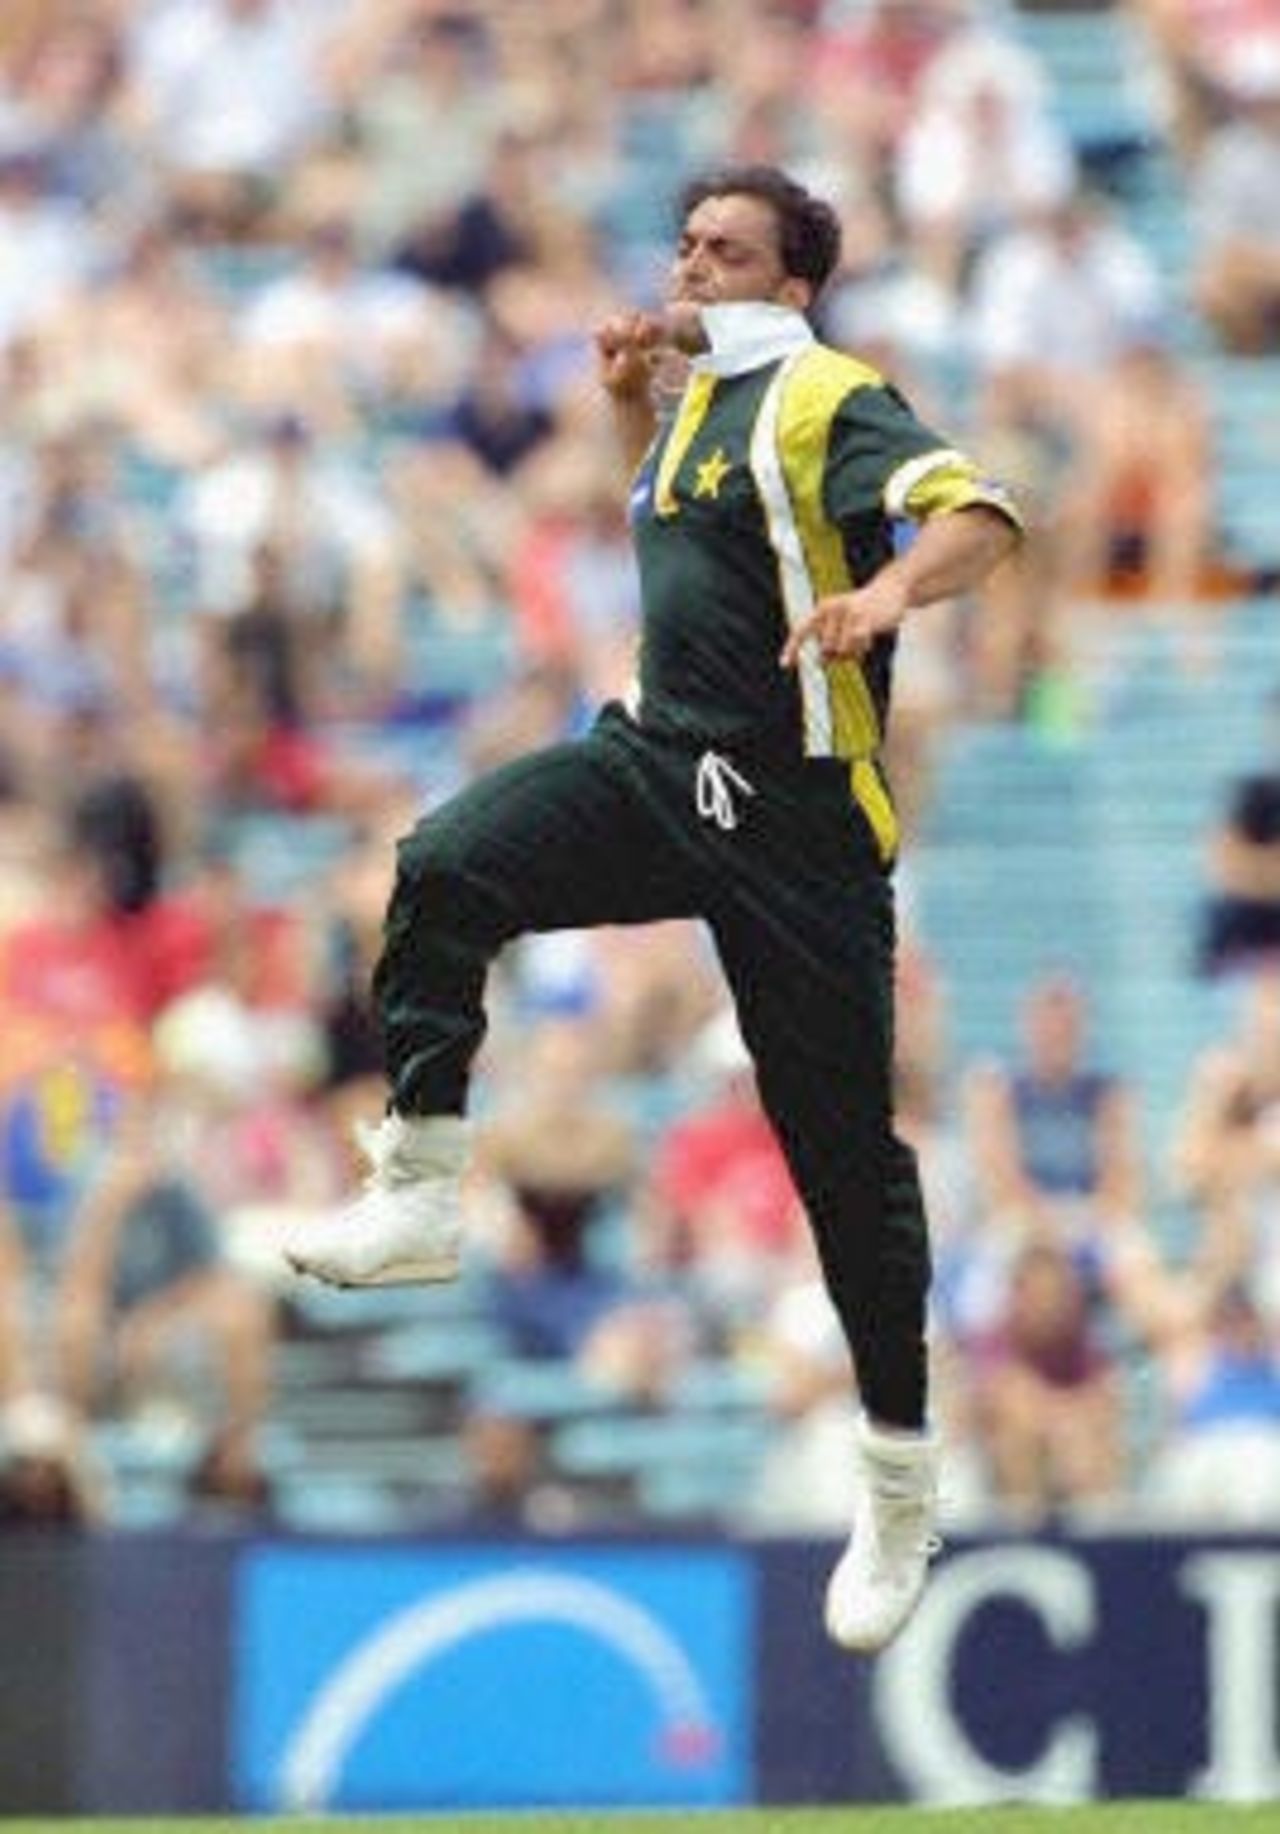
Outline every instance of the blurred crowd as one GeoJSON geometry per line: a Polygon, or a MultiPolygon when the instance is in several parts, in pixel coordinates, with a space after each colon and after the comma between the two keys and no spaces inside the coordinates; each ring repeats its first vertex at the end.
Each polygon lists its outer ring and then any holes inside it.
{"type": "MultiPolygon", "coordinates": [[[[1270,1],[1130,0],[1149,47],[1153,134],[1180,172],[1195,248],[1186,288],[1161,271],[1124,215],[1125,147],[1094,160],[1071,142],[1013,14],[983,0],[7,0],[0,16],[0,809],[0,1344],[5,1520],[110,1521],[119,1512],[104,1435],[123,1420],[191,1435],[190,1493],[251,1515],[270,1510],[274,1355],[298,1321],[273,1245],[289,1213],[336,1202],[355,1175],[348,1130],[381,1104],[379,1048],[364,1000],[395,835],[466,774],[579,727],[628,677],[638,609],[619,476],[593,377],[592,328],[615,304],[659,296],[679,183],[710,163],[777,161],[835,200],[845,223],[845,264],[821,311],[826,336],[880,365],[935,422],[1022,485],[1036,539],[984,598],[932,614],[902,656],[892,766],[909,827],[927,806],[935,740],[964,720],[1052,720],[1089,618],[1219,617],[1238,586],[1214,539],[1212,413],[1175,332],[1188,315],[1224,353],[1280,353],[1280,33],[1270,1]]],[[[1024,1035],[1005,1063],[955,1064],[947,1041],[945,969],[907,936],[901,1107],[930,1179],[938,1234],[937,1329],[956,1509],[1032,1522],[1059,1511],[1272,1509],[1280,1498],[1280,833],[1275,776],[1265,761],[1224,812],[1202,942],[1203,972],[1243,968],[1240,1030],[1193,1066],[1169,1182],[1189,1220],[1178,1253],[1152,1227],[1137,1092],[1094,1058],[1086,990],[1052,973],[1025,990],[1024,1035]],[[1124,1373],[1136,1350],[1150,1376],[1139,1406],[1124,1373]]],[[[791,1191],[701,934],[679,925],[526,942],[501,963],[476,1097],[483,1130],[471,1236],[486,1317],[511,1358],[560,1363],[642,1411],[672,1405],[684,1372],[717,1361],[755,1376],[774,1426],[744,1517],[760,1527],[840,1528],[848,1508],[848,1375],[791,1191]]],[[[551,1498],[537,1421],[460,1396],[459,1443],[477,1517],[573,1519],[573,1497],[551,1498]]]]}

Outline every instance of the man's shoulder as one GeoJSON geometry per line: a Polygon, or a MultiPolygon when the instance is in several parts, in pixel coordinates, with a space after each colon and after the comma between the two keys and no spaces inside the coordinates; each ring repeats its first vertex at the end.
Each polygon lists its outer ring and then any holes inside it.
{"type": "Polygon", "coordinates": [[[885,386],[885,377],[875,367],[852,354],[817,340],[799,356],[792,372],[792,380],[829,392],[839,400],[850,393],[867,388],[881,388],[885,386]]]}
{"type": "Polygon", "coordinates": [[[819,430],[829,427],[838,417],[857,412],[859,405],[879,397],[886,387],[885,377],[874,367],[849,354],[822,343],[814,343],[797,358],[786,376],[781,410],[784,426],[796,432],[807,424],[819,430]]]}

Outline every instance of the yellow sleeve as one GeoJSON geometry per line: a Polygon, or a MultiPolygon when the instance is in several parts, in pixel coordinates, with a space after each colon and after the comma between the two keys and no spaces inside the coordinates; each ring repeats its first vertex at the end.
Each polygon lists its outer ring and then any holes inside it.
{"type": "Polygon", "coordinates": [[[1025,521],[1011,491],[1001,483],[983,476],[974,461],[958,450],[942,447],[907,460],[892,473],[884,486],[883,503],[888,515],[923,522],[934,516],[977,505],[988,506],[1003,515],[1020,530],[1025,521]]]}

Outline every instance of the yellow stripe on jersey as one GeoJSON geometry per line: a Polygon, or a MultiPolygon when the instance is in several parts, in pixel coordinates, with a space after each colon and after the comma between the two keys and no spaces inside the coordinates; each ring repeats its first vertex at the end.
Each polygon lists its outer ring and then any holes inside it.
{"type": "Polygon", "coordinates": [[[715,377],[708,373],[698,373],[691,376],[682,395],[675,419],[663,448],[654,489],[654,507],[656,515],[666,517],[676,515],[679,506],[674,494],[674,482],[680,466],[709,409],[715,385],[715,377]]]}
{"type": "MultiPolygon", "coordinates": [[[[783,364],[759,410],[752,442],[751,461],[778,567],[787,621],[793,627],[809,614],[820,597],[853,586],[840,532],[825,514],[823,485],[833,420],[841,403],[854,388],[880,385],[882,379],[875,370],[841,354],[820,348],[806,350],[783,364]]],[[[881,740],[880,724],[866,677],[856,659],[827,664],[806,645],[798,664],[807,752],[811,755],[833,755],[850,760],[850,788],[870,822],[883,858],[890,861],[897,849],[899,829],[891,802],[873,758],[881,740]]]]}
{"type": "MultiPolygon", "coordinates": [[[[819,347],[801,354],[784,383],[778,422],[777,440],[815,599],[853,587],[839,528],[827,517],[824,502],[824,480],[833,419],[839,407],[854,389],[880,385],[883,379],[874,369],[842,354],[819,347]]],[[[836,755],[853,759],[870,756],[881,743],[880,725],[871,693],[860,663],[851,659],[825,665],[831,708],[832,749],[836,755]]]]}
{"type": "Polygon", "coordinates": [[[900,825],[891,799],[880,771],[871,759],[857,759],[850,764],[850,778],[852,791],[872,827],[883,860],[890,861],[897,855],[900,836],[900,825]]]}
{"type": "MultiPolygon", "coordinates": [[[[771,381],[760,404],[752,432],[749,459],[777,566],[779,589],[789,629],[797,627],[815,607],[816,596],[785,472],[778,434],[781,401],[785,383],[799,358],[786,358],[771,381]]],[[[812,645],[803,646],[797,664],[806,754],[829,756],[832,750],[832,721],[830,699],[823,666],[812,645]]]]}

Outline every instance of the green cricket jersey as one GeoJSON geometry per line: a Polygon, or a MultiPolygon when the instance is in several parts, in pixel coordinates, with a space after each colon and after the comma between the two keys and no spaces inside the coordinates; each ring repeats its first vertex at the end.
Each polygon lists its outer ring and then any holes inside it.
{"type": "Polygon", "coordinates": [[[900,396],[873,368],[814,341],[800,315],[786,314],[795,323],[786,354],[728,375],[694,369],[676,412],[638,470],[630,502],[645,613],[633,711],[647,729],[672,732],[709,746],[771,747],[849,759],[855,788],[888,855],[894,849],[897,828],[876,762],[887,718],[894,638],[883,636],[864,659],[824,663],[809,644],[796,671],[782,671],[777,660],[787,632],[824,596],[864,582],[891,558],[902,523],[983,502],[1018,520],[1005,491],[982,478],[976,466],[917,419],[900,396]]]}

